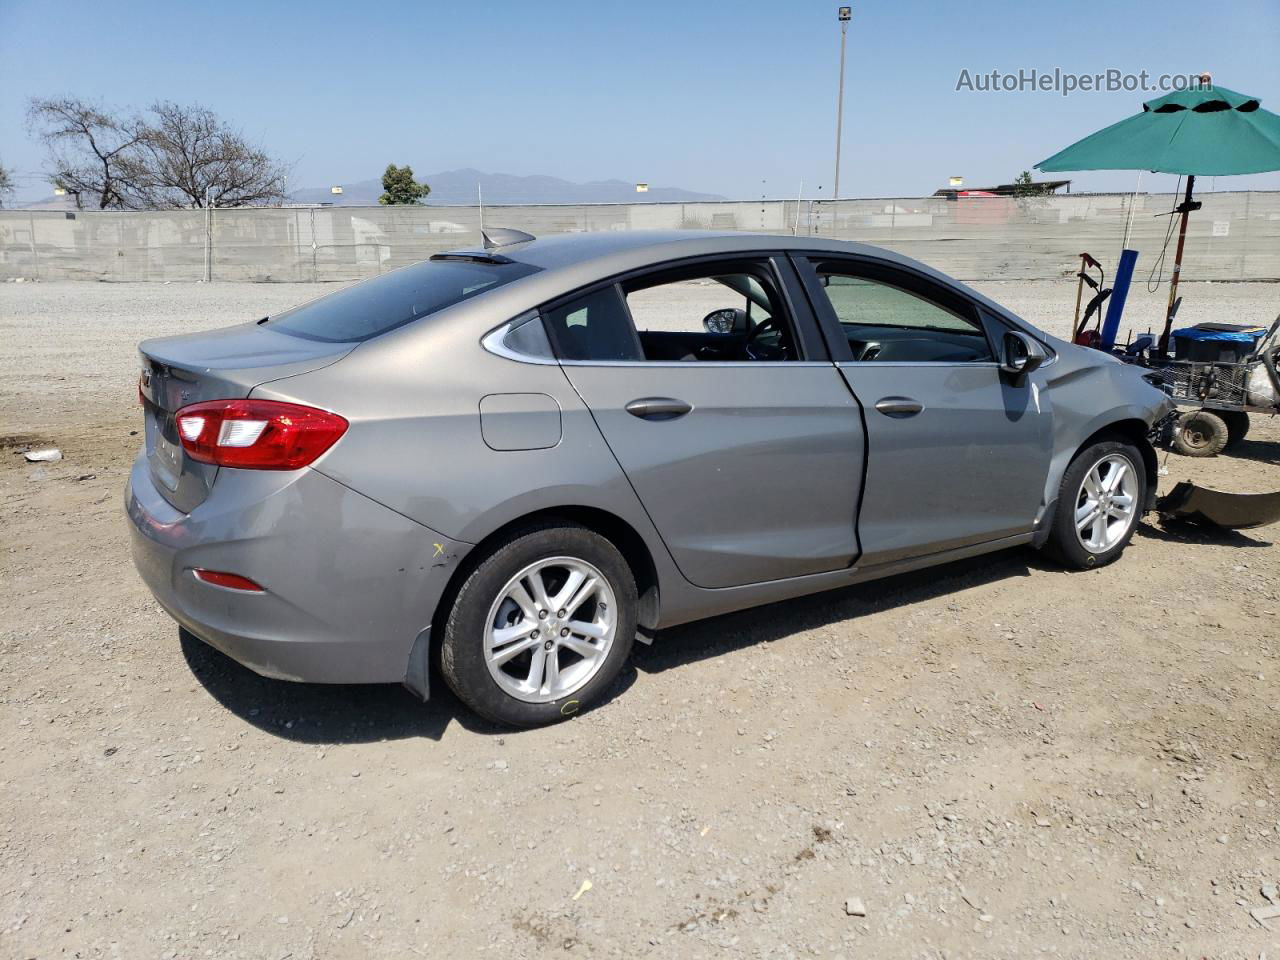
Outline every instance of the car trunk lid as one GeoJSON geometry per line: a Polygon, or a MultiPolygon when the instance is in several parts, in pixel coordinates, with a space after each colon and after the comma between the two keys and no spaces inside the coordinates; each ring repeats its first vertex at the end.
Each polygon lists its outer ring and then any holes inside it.
{"type": "Polygon", "coordinates": [[[220,468],[190,459],[181,447],[174,416],[181,408],[205,400],[245,398],[262,383],[305,373],[337,361],[351,351],[356,344],[316,341],[279,333],[256,322],[213,331],[146,341],[140,346],[141,364],[140,392],[144,409],[145,449],[151,475],[160,494],[176,508],[188,513],[206,499],[220,468]]]}

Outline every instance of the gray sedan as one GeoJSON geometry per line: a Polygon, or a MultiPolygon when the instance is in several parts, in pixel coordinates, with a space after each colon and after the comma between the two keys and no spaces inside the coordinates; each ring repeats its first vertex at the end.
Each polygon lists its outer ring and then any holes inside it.
{"type": "Polygon", "coordinates": [[[436,673],[474,710],[505,725],[537,725],[569,716],[603,698],[636,642],[667,626],[1018,545],[1042,547],[1071,568],[1101,566],[1118,557],[1154,498],[1157,462],[1147,434],[1173,407],[1139,369],[1042,333],[983,296],[919,263],[880,249],[807,237],[627,232],[534,239],[506,230],[479,249],[441,254],[254,323],[142,343],[140,386],[147,436],[125,492],[136,566],[158,600],[187,631],[265,676],[316,682],[402,682],[424,698],[436,673]]]}

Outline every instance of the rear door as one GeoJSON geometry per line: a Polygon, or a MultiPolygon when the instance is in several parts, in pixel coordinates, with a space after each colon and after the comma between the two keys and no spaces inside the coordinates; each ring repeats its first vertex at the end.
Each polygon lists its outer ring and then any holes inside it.
{"type": "Polygon", "coordinates": [[[858,555],[855,520],[862,473],[864,441],[858,408],[841,376],[829,360],[787,258],[704,259],[625,277],[544,309],[543,317],[568,377],[591,410],[602,433],[686,578],[701,587],[729,587],[850,567],[858,555]]]}
{"type": "Polygon", "coordinates": [[[957,289],[884,261],[824,256],[795,259],[838,360],[837,365],[864,409],[868,444],[868,467],[858,525],[864,565],[889,562],[1022,534],[1032,530],[1041,504],[1052,448],[1051,414],[1042,408],[1034,377],[1016,384],[999,371],[996,320],[957,289]]]}

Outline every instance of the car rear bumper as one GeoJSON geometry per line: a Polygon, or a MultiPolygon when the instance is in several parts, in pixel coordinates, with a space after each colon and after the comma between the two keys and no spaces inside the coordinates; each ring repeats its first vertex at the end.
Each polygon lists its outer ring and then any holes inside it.
{"type": "Polygon", "coordinates": [[[312,470],[281,472],[222,469],[208,498],[187,515],[171,506],[155,488],[145,457],[138,457],[125,493],[135,567],[162,607],[192,634],[258,673],[280,679],[332,683],[403,682],[416,636],[427,629],[449,577],[471,545],[449,539],[312,470]],[[195,578],[195,568],[237,573],[263,586],[264,593],[249,592],[212,585],[195,578]]]}

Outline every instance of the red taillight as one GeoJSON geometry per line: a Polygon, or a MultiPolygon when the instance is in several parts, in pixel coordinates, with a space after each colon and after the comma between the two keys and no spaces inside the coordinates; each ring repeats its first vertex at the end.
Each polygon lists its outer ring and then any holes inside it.
{"type": "Polygon", "coordinates": [[[192,459],[221,466],[251,469],[292,470],[309,465],[331,447],[347,430],[348,420],[330,412],[297,404],[265,400],[243,399],[201,402],[180,409],[174,417],[182,447],[192,459]]]}
{"type": "Polygon", "coordinates": [[[196,578],[211,584],[227,588],[250,592],[265,592],[264,588],[255,582],[245,577],[232,573],[220,571],[214,571],[197,568],[192,571],[196,578]]]}

